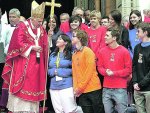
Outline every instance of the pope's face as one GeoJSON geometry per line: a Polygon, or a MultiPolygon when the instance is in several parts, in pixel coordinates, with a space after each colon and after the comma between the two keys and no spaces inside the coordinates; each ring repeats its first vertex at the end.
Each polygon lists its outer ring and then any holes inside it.
{"type": "Polygon", "coordinates": [[[34,18],[32,21],[33,26],[36,28],[40,27],[42,25],[43,19],[44,18],[34,18]]]}

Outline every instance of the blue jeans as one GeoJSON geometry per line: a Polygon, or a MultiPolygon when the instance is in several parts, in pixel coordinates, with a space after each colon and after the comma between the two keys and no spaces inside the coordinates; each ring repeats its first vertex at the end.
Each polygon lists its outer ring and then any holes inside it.
{"type": "Polygon", "coordinates": [[[128,103],[127,90],[122,88],[117,89],[113,88],[114,89],[108,88],[103,88],[103,96],[102,94],[103,101],[105,112],[106,113],[113,113],[115,111],[115,107],[118,112],[119,113],[125,113],[125,111],[127,108],[128,103]]]}

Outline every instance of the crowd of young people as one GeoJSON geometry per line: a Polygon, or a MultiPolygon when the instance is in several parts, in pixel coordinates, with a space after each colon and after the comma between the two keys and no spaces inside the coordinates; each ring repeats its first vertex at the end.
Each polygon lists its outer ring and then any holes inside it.
{"type": "MultiPolygon", "coordinates": [[[[127,92],[129,80],[132,81],[132,85],[135,103],[138,113],[150,113],[149,105],[150,103],[150,58],[150,27],[149,23],[142,22],[141,12],[137,10],[132,11],[129,16],[127,26],[124,26],[122,19],[122,13],[118,10],[114,10],[109,13],[109,15],[102,17],[100,12],[95,10],[92,11],[88,10],[82,10],[81,8],[75,7],[70,17],[68,13],[62,13],[60,16],[60,26],[56,15],[44,19],[43,26],[41,23],[43,19],[43,11],[39,16],[37,12],[31,13],[31,18],[26,21],[17,23],[17,27],[13,32],[9,40],[10,45],[6,53],[6,61],[1,64],[5,64],[2,75],[4,80],[2,94],[0,102],[1,109],[6,107],[11,111],[15,113],[23,112],[24,113],[32,112],[37,113],[39,112],[38,107],[40,101],[45,99],[45,90],[47,89],[48,98],[46,102],[51,101],[55,112],[60,113],[113,113],[116,111],[119,113],[126,113],[128,102],[128,97],[127,92]],[[29,87],[29,82],[33,84],[29,87]],[[23,103],[25,107],[20,107],[23,103]],[[16,103],[21,102],[20,106],[16,103]],[[35,39],[37,35],[39,39],[35,39]],[[38,40],[38,45],[35,41],[38,40]],[[47,88],[45,87],[47,83],[47,88]]],[[[3,36],[1,36],[0,41],[4,43],[3,36]]],[[[51,109],[50,104],[46,104],[49,110],[51,109]]],[[[20,16],[21,15],[15,12],[16,16],[20,16]]],[[[41,8],[46,7],[41,4],[41,8]]],[[[3,28],[0,32],[4,33],[3,28]]]]}

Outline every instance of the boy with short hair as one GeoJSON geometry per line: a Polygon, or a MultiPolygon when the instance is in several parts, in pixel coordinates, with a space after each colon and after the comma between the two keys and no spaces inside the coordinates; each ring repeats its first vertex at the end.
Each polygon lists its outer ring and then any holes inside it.
{"type": "Polygon", "coordinates": [[[127,99],[128,101],[127,94],[127,83],[128,77],[131,73],[132,69],[132,64],[130,54],[128,50],[124,47],[121,45],[119,45],[117,41],[119,40],[120,32],[120,30],[113,28],[109,28],[106,33],[105,40],[105,42],[107,46],[100,50],[98,58],[98,64],[97,62],[98,68],[99,73],[104,76],[103,89],[103,101],[105,112],[106,113],[112,113],[115,111],[114,107],[116,106],[118,113],[125,113],[125,111],[127,108],[127,103],[128,105],[127,99]]]}
{"type": "Polygon", "coordinates": [[[97,57],[99,49],[103,48],[104,46],[105,48],[105,43],[104,39],[106,32],[107,28],[103,26],[100,25],[101,13],[99,11],[95,10],[93,10],[90,14],[90,21],[91,25],[90,28],[85,31],[88,33],[88,46],[92,49],[96,56],[97,57]]]}
{"type": "Polygon", "coordinates": [[[142,22],[143,23],[140,23],[138,27],[138,31],[137,34],[140,38],[142,42],[136,46],[134,50],[133,63],[133,74],[132,72],[133,78],[134,96],[135,102],[137,109],[138,113],[150,113],[150,24],[142,22]]]}
{"type": "Polygon", "coordinates": [[[101,88],[101,83],[99,80],[98,75],[96,69],[95,55],[93,51],[90,48],[86,47],[88,37],[85,31],[79,30],[77,30],[72,39],[72,43],[76,48],[76,52],[73,54],[72,59],[72,65],[73,81],[74,93],[76,97],[79,97],[79,105],[81,106],[84,113],[103,113],[102,96],[101,92],[102,92],[101,88]]]}

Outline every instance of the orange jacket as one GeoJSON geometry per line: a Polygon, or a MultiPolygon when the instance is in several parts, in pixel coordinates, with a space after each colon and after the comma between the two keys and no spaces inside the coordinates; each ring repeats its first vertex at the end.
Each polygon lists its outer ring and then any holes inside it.
{"type": "Polygon", "coordinates": [[[95,60],[96,58],[94,53],[90,48],[86,47],[85,46],[82,50],[74,53],[72,59],[72,64],[73,80],[73,85],[74,89],[78,89],[80,92],[85,93],[93,91],[100,89],[101,89],[101,84],[99,79],[98,76],[96,69],[96,60],[95,60]]]}

